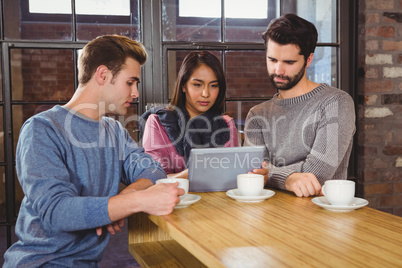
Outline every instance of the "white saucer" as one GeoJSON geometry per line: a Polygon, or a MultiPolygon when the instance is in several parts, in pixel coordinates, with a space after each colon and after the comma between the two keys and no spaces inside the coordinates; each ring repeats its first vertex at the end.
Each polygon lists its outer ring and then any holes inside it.
{"type": "Polygon", "coordinates": [[[175,206],[175,209],[188,207],[189,206],[197,202],[201,199],[201,196],[192,194],[187,194],[183,200],[181,200],[181,202],[175,206]]]}
{"type": "Polygon", "coordinates": [[[242,196],[238,189],[231,189],[233,190],[228,190],[226,193],[228,196],[238,201],[243,202],[254,202],[254,203],[258,202],[262,202],[262,201],[275,195],[275,192],[271,190],[264,189],[260,195],[258,196],[242,196]]]}
{"type": "Polygon", "coordinates": [[[342,212],[346,212],[354,210],[365,206],[369,203],[367,200],[360,198],[354,198],[351,204],[344,206],[335,205],[331,205],[325,196],[321,196],[323,197],[316,197],[312,199],[312,202],[323,208],[328,210],[342,212]]]}

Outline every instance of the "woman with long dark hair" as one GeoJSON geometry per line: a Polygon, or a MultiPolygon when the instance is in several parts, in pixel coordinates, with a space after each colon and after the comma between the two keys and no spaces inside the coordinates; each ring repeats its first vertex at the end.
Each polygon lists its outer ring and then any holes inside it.
{"type": "Polygon", "coordinates": [[[167,174],[172,174],[182,177],[187,177],[186,165],[192,148],[236,147],[238,143],[237,129],[232,118],[223,114],[226,89],[226,81],[221,63],[214,55],[206,51],[190,52],[184,59],[179,71],[172,99],[169,106],[158,109],[148,116],[143,135],[143,146],[146,152],[159,161],[167,174]]]}

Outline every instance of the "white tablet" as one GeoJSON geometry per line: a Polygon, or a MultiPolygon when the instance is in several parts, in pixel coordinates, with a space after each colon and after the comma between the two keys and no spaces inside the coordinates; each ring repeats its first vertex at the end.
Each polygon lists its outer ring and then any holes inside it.
{"type": "Polygon", "coordinates": [[[190,157],[188,163],[189,192],[200,192],[223,191],[237,188],[237,175],[249,172],[256,168],[261,168],[265,149],[265,146],[251,146],[249,147],[234,147],[214,148],[192,149],[190,153],[190,157]]]}

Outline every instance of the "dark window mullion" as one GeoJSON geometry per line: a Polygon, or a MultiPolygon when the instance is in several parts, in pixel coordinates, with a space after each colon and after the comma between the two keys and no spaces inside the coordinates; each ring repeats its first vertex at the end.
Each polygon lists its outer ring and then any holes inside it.
{"type": "Polygon", "coordinates": [[[4,31],[3,27],[4,23],[3,10],[4,6],[3,2],[5,1],[0,1],[0,40],[4,40],[4,31]]]}
{"type": "Polygon", "coordinates": [[[75,0],[73,0],[71,1],[72,13],[72,21],[71,19],[72,27],[72,41],[75,42],[77,41],[77,34],[76,31],[77,33],[76,25],[77,27],[76,21],[76,17],[77,19],[76,15],[75,0]]]}
{"type": "Polygon", "coordinates": [[[13,126],[12,121],[11,90],[11,83],[10,60],[10,48],[11,44],[7,43],[3,43],[2,47],[2,51],[3,81],[3,93],[4,107],[3,114],[4,148],[5,164],[6,162],[5,172],[6,182],[5,180],[6,198],[6,209],[7,239],[7,248],[11,246],[11,225],[15,225],[15,188],[13,156],[13,126]]]}
{"type": "Polygon", "coordinates": [[[226,40],[226,34],[225,29],[226,29],[225,12],[225,0],[221,0],[221,43],[224,43],[226,40]]]}

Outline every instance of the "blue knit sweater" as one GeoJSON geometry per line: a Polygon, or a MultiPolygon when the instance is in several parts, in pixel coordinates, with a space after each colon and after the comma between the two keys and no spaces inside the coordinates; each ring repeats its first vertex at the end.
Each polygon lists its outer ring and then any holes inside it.
{"type": "Polygon", "coordinates": [[[166,176],[159,164],[142,151],[130,137],[127,131],[115,120],[104,117],[98,122],[66,110],[58,105],[51,109],[35,116],[26,121],[21,130],[16,153],[16,165],[17,175],[25,195],[22,202],[15,229],[19,240],[6,251],[4,267],[36,267],[41,266],[96,267],[108,242],[110,234],[104,229],[101,237],[96,235],[96,227],[104,226],[111,223],[108,213],[108,201],[110,197],[117,194],[120,182],[127,185],[140,178],[147,178],[153,181],[166,176]]]}

